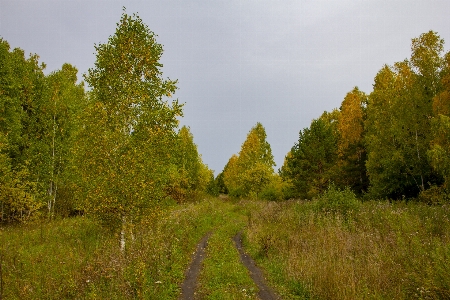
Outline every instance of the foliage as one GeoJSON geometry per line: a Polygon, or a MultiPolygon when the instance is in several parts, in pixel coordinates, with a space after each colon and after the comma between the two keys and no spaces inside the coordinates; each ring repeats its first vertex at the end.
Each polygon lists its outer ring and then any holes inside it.
{"type": "Polygon", "coordinates": [[[364,127],[364,121],[366,118],[365,106],[367,102],[367,96],[356,87],[352,91],[348,93],[341,104],[340,111],[337,122],[338,139],[337,141],[338,159],[333,176],[333,180],[337,185],[342,187],[349,186],[358,194],[367,191],[369,182],[367,177],[365,164],[367,155],[363,142],[365,130],[364,127]]]}
{"type": "Polygon", "coordinates": [[[113,227],[130,222],[144,214],[146,210],[156,206],[165,200],[164,188],[171,178],[170,158],[173,151],[173,146],[176,136],[174,130],[178,124],[177,117],[181,115],[181,107],[175,99],[170,105],[162,98],[171,96],[176,88],[176,81],[163,79],[159,61],[163,51],[161,45],[156,42],[155,36],[137,15],[129,16],[124,12],[115,33],[106,44],[101,44],[95,47],[97,51],[95,66],[88,71],[85,80],[92,88],[89,97],[89,104],[82,118],[83,124],[78,136],[75,152],[77,156],[76,164],[80,177],[80,184],[83,188],[84,206],[88,212],[92,213],[113,227]]]}
{"type": "Polygon", "coordinates": [[[249,196],[253,198],[257,198],[262,189],[269,183],[273,172],[274,161],[270,146],[266,139],[266,133],[264,128],[261,123],[257,123],[250,131],[245,141],[242,145],[238,156],[234,154],[228,162],[223,171],[223,179],[227,189],[231,195],[236,197],[249,196]]]}
{"type": "Polygon", "coordinates": [[[386,66],[376,75],[373,93],[370,94],[367,107],[366,134],[365,140],[368,157],[366,165],[370,182],[370,193],[374,196],[399,198],[404,197],[413,197],[433,184],[438,184],[442,181],[432,169],[426,155],[432,136],[431,125],[430,121],[432,117],[432,100],[441,89],[440,78],[442,63],[443,40],[434,32],[430,31],[413,40],[411,60],[395,63],[393,67],[386,66]]]}
{"type": "Polygon", "coordinates": [[[9,50],[9,44],[2,39],[0,45],[0,130],[2,137],[2,165],[5,169],[1,179],[3,183],[3,221],[24,220],[32,215],[45,205],[48,209],[49,216],[53,215],[59,188],[66,189],[69,185],[67,181],[70,149],[75,125],[75,118],[82,108],[84,96],[84,89],[82,84],[77,84],[77,69],[68,64],[64,64],[61,70],[53,72],[47,76],[43,75],[44,64],[38,65],[38,55],[32,55],[26,60],[22,49],[9,50]],[[17,211],[21,211],[21,217],[17,218],[17,211]]]}
{"type": "Polygon", "coordinates": [[[284,180],[291,182],[296,197],[311,199],[323,191],[328,185],[331,175],[331,167],[335,164],[337,157],[336,145],[337,141],[335,129],[335,123],[332,117],[327,120],[329,116],[325,114],[322,118],[312,121],[310,128],[303,129],[299,134],[299,141],[291,148],[290,155],[285,158],[285,163],[280,172],[284,180]]]}
{"type": "Polygon", "coordinates": [[[278,201],[290,198],[289,191],[290,186],[287,182],[282,179],[280,175],[276,174],[273,174],[269,181],[269,183],[264,187],[260,193],[259,198],[272,201],[278,201]]]}
{"type": "Polygon", "coordinates": [[[199,195],[206,192],[207,189],[213,175],[212,171],[203,163],[201,157],[193,140],[193,136],[188,127],[184,126],[179,130],[177,135],[171,157],[173,166],[170,170],[170,179],[165,188],[166,194],[179,203],[195,199],[199,195]]]}
{"type": "Polygon", "coordinates": [[[360,201],[356,197],[355,193],[348,187],[342,190],[338,189],[334,184],[331,184],[325,192],[318,197],[316,202],[315,202],[317,210],[322,213],[327,213],[338,214],[348,219],[349,215],[358,212],[360,205],[360,201]]]}
{"type": "Polygon", "coordinates": [[[228,189],[226,185],[225,186],[224,177],[224,172],[226,168],[226,166],[225,165],[224,171],[220,173],[219,173],[215,179],[215,184],[217,185],[219,192],[219,193],[224,194],[228,194],[228,189]]]}

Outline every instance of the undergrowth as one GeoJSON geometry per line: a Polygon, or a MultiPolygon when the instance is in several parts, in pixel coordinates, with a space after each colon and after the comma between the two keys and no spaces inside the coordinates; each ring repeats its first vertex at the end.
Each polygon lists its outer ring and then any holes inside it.
{"type": "Polygon", "coordinates": [[[70,218],[52,222],[25,226],[2,228],[0,232],[0,249],[3,286],[2,295],[3,299],[146,299],[175,299],[179,297],[180,285],[184,278],[184,274],[196,245],[203,235],[219,224],[223,223],[222,213],[229,209],[228,204],[213,200],[207,200],[197,204],[180,205],[171,210],[150,216],[134,227],[134,239],[127,242],[126,251],[120,251],[119,236],[111,234],[87,217],[70,218]]]}
{"type": "Polygon", "coordinates": [[[246,245],[250,253],[267,272],[269,279],[277,288],[284,299],[450,299],[450,282],[448,278],[450,271],[450,208],[446,206],[429,206],[418,203],[394,203],[375,201],[355,204],[355,208],[348,210],[332,209],[316,209],[328,203],[319,204],[326,199],[321,199],[314,201],[290,201],[281,203],[249,202],[249,225],[246,231],[246,245]]]}

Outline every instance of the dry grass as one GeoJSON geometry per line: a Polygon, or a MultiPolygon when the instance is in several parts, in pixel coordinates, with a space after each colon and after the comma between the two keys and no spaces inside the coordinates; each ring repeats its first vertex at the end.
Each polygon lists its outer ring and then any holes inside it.
{"type": "Polygon", "coordinates": [[[317,211],[315,202],[290,201],[286,203],[266,203],[262,202],[249,204],[249,226],[247,230],[247,244],[252,253],[267,270],[272,280],[280,289],[286,298],[353,299],[450,299],[450,210],[448,206],[429,206],[413,203],[368,202],[361,205],[359,211],[345,218],[341,215],[317,211]]]}

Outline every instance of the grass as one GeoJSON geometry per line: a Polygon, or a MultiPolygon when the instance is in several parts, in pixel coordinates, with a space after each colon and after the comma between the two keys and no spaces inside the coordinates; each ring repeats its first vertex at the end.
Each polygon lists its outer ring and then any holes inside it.
{"type": "Polygon", "coordinates": [[[336,197],[331,206],[325,198],[310,202],[300,201],[273,202],[261,201],[247,201],[233,202],[216,199],[209,199],[196,204],[180,205],[151,216],[133,227],[134,238],[128,240],[126,250],[120,252],[119,237],[110,233],[87,217],[70,218],[47,222],[0,228],[1,299],[177,299],[186,269],[198,242],[205,233],[212,232],[207,249],[207,254],[200,277],[199,299],[256,299],[257,290],[243,265],[231,239],[237,232],[243,229],[245,248],[263,269],[270,283],[284,299],[450,299],[450,206],[429,206],[417,203],[393,203],[377,201],[347,205],[344,198],[333,191],[326,197],[336,197]],[[348,206],[341,211],[340,203],[348,206]]]}
{"type": "Polygon", "coordinates": [[[231,208],[224,216],[224,223],[216,228],[209,240],[205,258],[199,280],[199,289],[198,294],[200,299],[256,299],[257,288],[244,265],[240,261],[239,253],[235,247],[232,239],[246,224],[246,219],[240,210],[235,207],[229,207],[231,208]]]}
{"type": "Polygon", "coordinates": [[[255,202],[246,205],[252,206],[249,225],[246,234],[246,245],[259,264],[267,270],[270,279],[285,299],[442,299],[450,298],[450,220],[450,209],[446,206],[430,206],[414,203],[367,202],[360,205],[357,213],[343,215],[317,210],[317,202],[290,201],[282,203],[271,203],[255,202]]]}
{"type": "Polygon", "coordinates": [[[88,218],[80,217],[24,226],[1,228],[0,233],[0,254],[2,258],[2,276],[3,285],[2,298],[7,299],[175,299],[179,297],[179,287],[184,278],[184,272],[190,261],[191,255],[200,239],[204,234],[223,222],[223,212],[228,208],[222,202],[206,200],[199,204],[190,204],[178,206],[171,210],[148,218],[134,227],[134,241],[128,241],[125,252],[120,251],[119,236],[112,235],[88,218]]]}

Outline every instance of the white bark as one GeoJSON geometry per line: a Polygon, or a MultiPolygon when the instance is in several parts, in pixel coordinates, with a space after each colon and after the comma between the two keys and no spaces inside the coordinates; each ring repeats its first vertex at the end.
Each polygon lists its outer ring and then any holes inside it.
{"type": "Polygon", "coordinates": [[[120,236],[120,249],[123,253],[125,251],[126,243],[126,217],[124,216],[122,216],[122,224],[120,236]]]}

